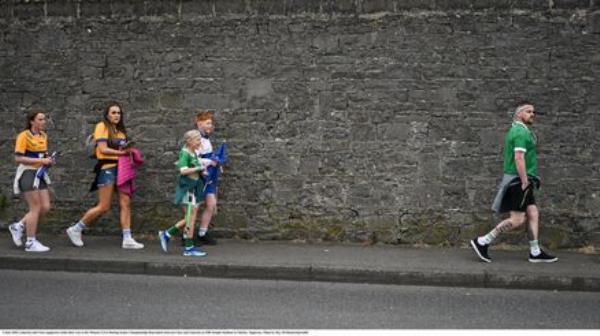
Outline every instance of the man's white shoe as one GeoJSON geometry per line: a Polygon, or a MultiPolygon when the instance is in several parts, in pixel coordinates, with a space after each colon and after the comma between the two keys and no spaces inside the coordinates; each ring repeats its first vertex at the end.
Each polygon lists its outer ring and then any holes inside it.
{"type": "Polygon", "coordinates": [[[34,241],[30,241],[25,244],[25,251],[28,252],[46,252],[50,250],[50,248],[46,246],[45,246],[38,241],[36,240],[32,240],[34,241]]]}
{"type": "Polygon", "coordinates": [[[22,247],[23,245],[22,239],[23,235],[23,229],[20,228],[16,223],[9,225],[9,230],[11,234],[14,244],[18,247],[22,247]]]}
{"type": "Polygon", "coordinates": [[[123,238],[122,247],[124,249],[143,249],[145,244],[139,243],[132,238],[123,238]]]}
{"type": "Polygon", "coordinates": [[[77,247],[81,247],[85,245],[84,244],[82,240],[82,235],[81,231],[78,231],[71,227],[69,227],[66,231],[67,234],[73,245],[77,247]]]}

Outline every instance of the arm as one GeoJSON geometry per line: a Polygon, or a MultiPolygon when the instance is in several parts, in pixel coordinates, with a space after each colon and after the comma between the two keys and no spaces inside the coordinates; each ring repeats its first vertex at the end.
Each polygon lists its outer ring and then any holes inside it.
{"type": "Polygon", "coordinates": [[[51,165],[54,161],[50,158],[33,158],[27,157],[20,155],[15,155],[15,162],[19,164],[31,165],[40,163],[43,165],[51,165]]]}
{"type": "Polygon", "coordinates": [[[517,170],[517,172],[520,178],[521,182],[521,186],[523,190],[525,190],[529,184],[528,177],[526,171],[525,156],[525,152],[521,151],[515,151],[515,162],[517,170]]]}
{"type": "Polygon", "coordinates": [[[219,163],[211,159],[205,158],[202,159],[200,159],[202,165],[207,167],[210,166],[217,166],[218,164],[219,163]]]}
{"type": "Polygon", "coordinates": [[[200,166],[195,166],[198,161],[194,160],[195,156],[194,152],[189,152],[182,149],[179,154],[179,156],[177,164],[179,171],[181,175],[189,175],[199,173],[204,169],[204,165],[200,164],[200,166]]]}
{"type": "Polygon", "coordinates": [[[189,175],[201,172],[204,169],[201,167],[191,167],[193,168],[182,167],[184,168],[180,168],[180,174],[183,175],[189,175]]]}
{"type": "Polygon", "coordinates": [[[97,148],[101,154],[106,155],[114,156],[115,155],[121,156],[129,153],[129,150],[123,150],[113,149],[108,146],[108,141],[110,137],[109,132],[103,122],[99,122],[94,131],[94,139],[96,143],[97,148]]]}
{"type": "Polygon", "coordinates": [[[124,155],[128,154],[129,150],[118,150],[109,148],[106,141],[101,141],[97,143],[98,148],[101,153],[105,155],[124,155]]]}

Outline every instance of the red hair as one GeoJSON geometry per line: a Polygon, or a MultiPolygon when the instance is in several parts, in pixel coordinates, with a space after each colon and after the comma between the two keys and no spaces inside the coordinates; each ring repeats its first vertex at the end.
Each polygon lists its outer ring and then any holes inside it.
{"type": "Polygon", "coordinates": [[[214,117],[212,112],[204,110],[198,110],[196,115],[196,119],[197,123],[199,121],[213,120],[214,122],[214,117]]]}

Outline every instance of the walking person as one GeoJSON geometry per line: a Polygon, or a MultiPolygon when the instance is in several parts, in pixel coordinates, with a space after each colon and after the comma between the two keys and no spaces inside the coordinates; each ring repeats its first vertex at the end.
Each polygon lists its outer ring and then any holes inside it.
{"type": "Polygon", "coordinates": [[[122,107],[118,102],[110,102],[104,112],[102,120],[96,125],[94,133],[94,140],[96,144],[96,156],[98,161],[94,170],[96,175],[91,190],[97,192],[98,201],[97,205],[87,211],[79,221],[65,230],[73,245],[80,247],[85,246],[82,238],[82,232],[91,225],[98,218],[110,209],[112,196],[117,189],[120,209],[120,223],[122,230],[122,249],[142,249],[144,245],[134,240],[131,231],[131,195],[115,188],[118,170],[117,164],[120,156],[129,155],[128,140],[122,107]]]}
{"type": "Polygon", "coordinates": [[[492,209],[499,213],[509,212],[510,216],[501,222],[487,234],[473,239],[470,243],[476,254],[482,261],[492,262],[488,252],[489,245],[501,234],[519,227],[527,221],[529,245],[530,245],[529,261],[534,263],[545,262],[556,262],[558,258],[548,254],[540,248],[538,239],[539,235],[539,211],[535,201],[534,191],[540,187],[540,180],[538,176],[537,157],[536,149],[537,139],[531,128],[535,119],[535,107],[529,103],[521,103],[516,108],[512,125],[505,138],[504,149],[504,163],[503,167],[504,175],[493,203],[492,209]]]}
{"type": "Polygon", "coordinates": [[[22,238],[24,232],[26,233],[25,252],[46,252],[51,249],[44,245],[35,238],[39,221],[50,209],[50,197],[48,189],[50,182],[47,169],[54,164],[54,158],[48,155],[48,138],[45,131],[46,125],[46,115],[44,111],[36,109],[28,113],[24,130],[17,135],[15,149],[15,160],[18,165],[14,183],[14,194],[23,194],[28,206],[28,212],[20,221],[10,225],[9,229],[14,243],[18,248],[23,246],[22,238]]]}
{"type": "Polygon", "coordinates": [[[180,174],[177,181],[175,204],[181,205],[184,213],[184,218],[165,231],[159,231],[158,234],[161,245],[164,252],[168,252],[168,246],[169,240],[181,230],[183,229],[184,246],[183,256],[194,256],[201,257],[207,254],[199,248],[194,246],[194,227],[200,201],[203,197],[204,182],[202,177],[206,170],[202,165],[196,153],[200,148],[202,143],[200,131],[192,130],[185,133],[184,138],[184,145],[179,153],[177,165],[180,174]]]}
{"type": "Polygon", "coordinates": [[[198,232],[198,243],[204,245],[217,245],[217,240],[208,233],[210,223],[217,210],[217,200],[218,182],[216,170],[220,169],[217,162],[212,159],[213,155],[213,149],[210,137],[214,131],[214,116],[212,112],[200,110],[196,116],[196,126],[202,137],[201,139],[202,143],[200,148],[197,153],[204,167],[207,167],[208,174],[203,176],[205,185],[204,194],[204,210],[201,215],[200,226],[198,232]]]}

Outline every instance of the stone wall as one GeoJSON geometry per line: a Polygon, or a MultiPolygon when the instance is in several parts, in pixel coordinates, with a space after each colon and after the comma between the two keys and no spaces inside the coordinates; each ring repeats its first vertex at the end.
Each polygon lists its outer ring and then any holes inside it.
{"type": "MultiPolygon", "coordinates": [[[[51,148],[60,151],[57,167],[52,168],[54,209],[42,226],[42,230],[60,232],[94,203],[95,195],[87,193],[93,163],[85,157],[83,143],[108,100],[122,101],[130,134],[146,155],[147,163],[139,178],[140,192],[134,203],[134,231],[149,233],[172,224],[181,213],[171,205],[176,174],[173,164],[183,132],[191,128],[195,108],[216,110],[218,139],[228,141],[231,161],[225,172],[215,230],[220,236],[237,238],[356,241],[457,245],[488,229],[499,219],[489,209],[501,172],[501,145],[515,101],[523,98],[533,101],[540,112],[535,129],[539,139],[540,169],[544,184],[537,198],[542,211],[542,240],[552,247],[600,245],[600,138],[600,0],[459,1],[441,0],[297,0],[115,1],[0,1],[0,169],[0,220],[5,224],[21,215],[25,206],[11,195],[14,164],[12,157],[15,136],[22,126],[25,112],[35,105],[49,110],[51,148]]],[[[115,210],[96,225],[93,233],[117,233],[117,215],[115,210]]],[[[523,243],[525,235],[520,231],[504,237],[510,243],[523,243]]]]}

